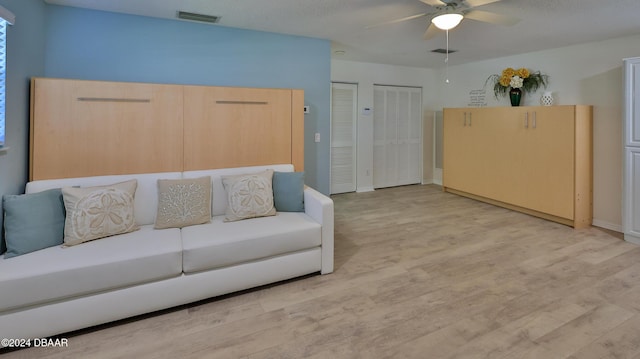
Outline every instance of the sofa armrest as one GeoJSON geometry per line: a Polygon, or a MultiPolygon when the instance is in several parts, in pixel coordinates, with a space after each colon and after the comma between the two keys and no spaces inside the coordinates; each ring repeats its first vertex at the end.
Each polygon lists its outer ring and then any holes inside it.
{"type": "Polygon", "coordinates": [[[333,272],[334,262],[334,209],[333,202],[330,198],[310,187],[305,186],[304,192],[305,212],[309,216],[322,225],[321,231],[322,243],[321,254],[322,252],[321,274],[327,274],[333,272]]]}

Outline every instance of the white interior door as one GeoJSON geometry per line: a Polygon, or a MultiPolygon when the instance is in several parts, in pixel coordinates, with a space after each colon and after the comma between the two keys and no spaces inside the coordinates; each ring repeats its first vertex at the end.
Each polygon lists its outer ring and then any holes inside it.
{"type": "Polygon", "coordinates": [[[331,102],[331,194],[350,192],[356,191],[356,158],[357,114],[357,84],[332,83],[331,102]]]}
{"type": "Polygon", "coordinates": [[[408,87],[382,86],[376,85],[374,89],[374,153],[373,182],[374,188],[379,188],[419,183],[421,182],[422,168],[422,120],[421,89],[408,87]]]}

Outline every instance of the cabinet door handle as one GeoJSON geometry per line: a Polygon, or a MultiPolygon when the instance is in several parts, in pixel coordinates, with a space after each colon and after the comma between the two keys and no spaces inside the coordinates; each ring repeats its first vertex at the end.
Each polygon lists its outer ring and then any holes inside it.
{"type": "Polygon", "coordinates": [[[525,115],[524,127],[527,128],[528,128],[528,123],[529,121],[528,116],[528,112],[526,112],[525,115]]]}
{"type": "Polygon", "coordinates": [[[472,126],[472,114],[473,113],[469,112],[469,126],[472,126]]]}
{"type": "Polygon", "coordinates": [[[533,118],[532,127],[535,129],[537,125],[536,121],[537,117],[537,113],[535,112],[533,112],[533,118]]]}
{"type": "Polygon", "coordinates": [[[467,123],[467,112],[464,112],[463,123],[463,127],[466,127],[467,123]]]}

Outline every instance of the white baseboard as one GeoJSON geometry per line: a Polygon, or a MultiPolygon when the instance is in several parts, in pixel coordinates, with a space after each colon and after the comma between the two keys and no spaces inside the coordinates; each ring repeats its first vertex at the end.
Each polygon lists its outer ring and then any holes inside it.
{"type": "Polygon", "coordinates": [[[433,172],[433,179],[432,183],[443,186],[442,185],[442,169],[438,168],[434,168],[433,172]]]}
{"type": "Polygon", "coordinates": [[[356,192],[358,193],[363,192],[370,192],[374,191],[374,188],[372,187],[363,187],[361,188],[357,188],[356,192]]]}
{"type": "Polygon", "coordinates": [[[595,226],[611,230],[622,233],[623,229],[621,225],[612,223],[609,222],[596,219],[592,219],[592,225],[595,226]]]}
{"type": "Polygon", "coordinates": [[[640,245],[640,238],[637,237],[632,235],[625,234],[624,236],[624,240],[631,243],[638,245],[640,245]]]}

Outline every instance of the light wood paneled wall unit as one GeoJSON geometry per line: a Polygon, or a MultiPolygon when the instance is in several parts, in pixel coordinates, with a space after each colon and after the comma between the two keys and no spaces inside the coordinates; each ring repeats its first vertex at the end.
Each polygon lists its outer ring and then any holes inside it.
{"type": "Polygon", "coordinates": [[[304,171],[304,90],[291,90],[291,141],[291,163],[293,164],[296,171],[304,171]]]}
{"type": "MultiPolygon", "coordinates": [[[[290,163],[292,151],[292,90],[272,89],[257,89],[190,86],[184,86],[185,170],[199,170],[203,169],[258,165],[266,163],[290,163]],[[229,133],[238,135],[229,137],[229,133]],[[232,153],[229,149],[235,149],[232,153]]],[[[305,105],[301,104],[300,109],[305,105]]]]}
{"type": "Polygon", "coordinates": [[[169,85],[39,78],[33,78],[31,86],[30,180],[120,174],[162,172],[247,166],[281,163],[292,163],[297,171],[304,171],[304,94],[302,90],[169,85]]]}
{"type": "Polygon", "coordinates": [[[31,82],[31,95],[32,105],[30,135],[30,176],[31,180],[118,174],[174,171],[181,171],[183,154],[182,111],[182,86],[36,78],[31,82]]]}
{"type": "Polygon", "coordinates": [[[579,228],[591,226],[592,217],[592,106],[553,106],[541,107],[450,108],[444,110],[444,130],[443,187],[447,191],[509,208],[579,228]]]}

